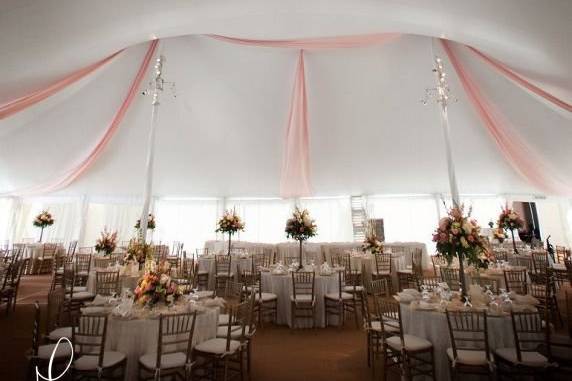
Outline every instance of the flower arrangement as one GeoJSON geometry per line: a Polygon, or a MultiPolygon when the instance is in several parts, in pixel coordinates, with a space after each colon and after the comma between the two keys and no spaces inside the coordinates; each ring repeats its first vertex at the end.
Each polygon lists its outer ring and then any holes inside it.
{"type": "Polygon", "coordinates": [[[36,216],[33,222],[33,225],[37,227],[41,228],[41,232],[39,241],[41,242],[42,241],[43,233],[44,229],[48,226],[50,226],[54,224],[54,219],[50,213],[47,210],[43,210],[40,214],[36,216]]]}
{"type": "Polygon", "coordinates": [[[469,264],[479,268],[486,268],[492,259],[491,255],[487,248],[485,240],[480,235],[480,227],[475,219],[470,219],[470,212],[465,217],[463,205],[459,207],[454,207],[448,212],[448,216],[443,218],[439,221],[439,225],[433,235],[433,240],[436,244],[437,251],[445,257],[450,265],[455,255],[465,258],[469,264]]]}
{"type": "Polygon", "coordinates": [[[117,231],[111,232],[104,228],[104,231],[100,233],[100,238],[96,240],[95,250],[98,252],[103,252],[107,255],[110,255],[115,249],[117,245],[117,231]]]}
{"type": "Polygon", "coordinates": [[[516,246],[514,235],[515,228],[517,231],[524,226],[524,222],[520,216],[506,204],[502,209],[498,219],[497,224],[499,230],[510,230],[512,239],[514,253],[518,253],[516,246]]]}
{"type": "Polygon", "coordinates": [[[297,207],[296,207],[291,218],[287,220],[285,230],[286,234],[288,238],[292,238],[298,241],[304,241],[312,237],[317,235],[317,226],[314,219],[311,218],[308,209],[301,210],[297,207]]]}
{"type": "Polygon", "coordinates": [[[383,253],[383,243],[377,239],[377,235],[375,229],[375,225],[370,222],[367,227],[366,230],[364,242],[362,243],[361,250],[364,252],[369,252],[373,254],[383,253]]]}
{"type": "Polygon", "coordinates": [[[136,239],[131,239],[128,246],[126,254],[123,261],[128,262],[135,261],[141,264],[145,262],[148,257],[152,257],[153,250],[151,244],[148,244],[140,240],[136,239]]]}
{"type": "Polygon", "coordinates": [[[501,211],[498,220],[497,225],[499,229],[509,230],[520,229],[524,226],[524,222],[520,216],[513,210],[506,205],[501,211]]]}
{"type": "Polygon", "coordinates": [[[493,230],[493,238],[498,240],[501,244],[507,237],[507,235],[504,230],[505,229],[499,228],[493,230]]]}
{"type": "Polygon", "coordinates": [[[228,245],[228,255],[230,255],[231,247],[231,243],[232,235],[239,231],[244,231],[245,223],[241,219],[234,209],[225,211],[222,218],[217,222],[217,227],[216,232],[228,233],[229,238],[228,245]]]}
{"type": "MultiPolygon", "coordinates": [[[[148,229],[152,230],[156,228],[156,224],[154,215],[150,213],[148,216],[147,229],[148,229]]],[[[138,219],[135,225],[135,226],[136,229],[140,229],[141,225],[141,221],[142,220],[138,219]]]]}
{"type": "Polygon", "coordinates": [[[164,261],[158,267],[155,271],[148,272],[139,279],[138,284],[134,291],[134,301],[140,305],[152,307],[158,303],[173,304],[181,295],[177,283],[173,281],[169,275],[170,267],[168,262],[164,261]]]}
{"type": "Polygon", "coordinates": [[[297,206],[293,212],[292,217],[287,220],[285,230],[287,237],[299,241],[299,263],[298,270],[303,269],[302,254],[303,249],[302,245],[304,241],[316,235],[317,235],[317,226],[314,219],[311,218],[308,210],[306,209],[300,210],[297,206]]]}

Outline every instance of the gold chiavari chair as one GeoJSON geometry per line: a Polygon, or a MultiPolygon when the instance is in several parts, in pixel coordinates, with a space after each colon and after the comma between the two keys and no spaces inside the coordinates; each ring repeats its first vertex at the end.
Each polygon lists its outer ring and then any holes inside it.
{"type": "Polygon", "coordinates": [[[244,295],[245,287],[243,283],[230,280],[227,280],[223,295],[222,295],[228,305],[234,305],[238,304],[243,301],[244,295]]]}
{"type": "Polygon", "coordinates": [[[556,263],[564,263],[564,259],[570,256],[570,250],[563,246],[557,246],[559,245],[555,246],[555,257],[556,263]]]}
{"type": "Polygon", "coordinates": [[[119,271],[96,271],[96,295],[107,296],[112,296],[120,293],[120,284],[119,271]]]}
{"type": "Polygon", "coordinates": [[[441,267],[440,269],[442,281],[448,284],[449,288],[452,290],[457,290],[461,287],[460,284],[460,280],[459,269],[457,268],[445,267],[441,267]]]}
{"type": "Polygon", "coordinates": [[[54,342],[58,341],[59,339],[63,337],[71,339],[72,335],[72,330],[71,321],[69,326],[65,325],[64,315],[63,311],[65,300],[65,291],[63,287],[57,288],[49,292],[48,296],[46,330],[46,336],[49,341],[54,342]]]}
{"type": "Polygon", "coordinates": [[[233,272],[232,274],[232,256],[226,255],[215,255],[215,293],[217,294],[221,292],[226,286],[227,281],[235,277],[233,272]]]}
{"type": "MultiPolygon", "coordinates": [[[[204,290],[208,288],[209,284],[209,271],[207,270],[200,270],[200,265],[197,274],[197,286],[200,290],[204,290]]],[[[209,253],[208,247],[203,249],[195,249],[197,264],[201,263],[200,262],[200,258],[206,255],[207,255],[208,257],[209,253]]]]}
{"type": "Polygon", "coordinates": [[[111,258],[107,257],[104,257],[96,256],[94,257],[93,258],[93,263],[95,268],[98,269],[106,269],[112,265],[112,263],[111,258]]]}
{"type": "Polygon", "coordinates": [[[195,328],[197,311],[174,314],[161,314],[159,320],[159,327],[156,351],[152,353],[145,354],[139,358],[139,380],[159,380],[163,377],[171,377],[175,379],[191,380],[192,367],[194,364],[192,353],[192,344],[195,328]]]}
{"type": "Polygon", "coordinates": [[[549,269],[548,272],[544,278],[537,278],[536,281],[531,282],[528,286],[528,293],[540,301],[539,305],[537,307],[539,311],[544,312],[543,316],[545,316],[550,320],[556,323],[559,323],[562,327],[563,322],[557,301],[555,283],[552,273],[549,269]]]}
{"type": "Polygon", "coordinates": [[[460,374],[474,374],[487,375],[490,381],[493,379],[493,360],[489,344],[488,337],[487,316],[486,311],[451,311],[447,310],[446,313],[451,343],[451,347],[447,348],[446,352],[448,357],[452,380],[457,380],[460,374]]]}
{"type": "Polygon", "coordinates": [[[419,290],[419,281],[417,275],[410,271],[397,271],[398,281],[398,291],[400,292],[406,289],[414,289],[419,290]]]}
{"type": "Polygon", "coordinates": [[[262,326],[265,316],[271,316],[273,322],[277,322],[278,303],[278,297],[276,294],[268,292],[263,292],[262,279],[260,272],[258,272],[258,276],[251,279],[254,281],[258,280],[259,283],[257,288],[255,288],[255,309],[258,313],[258,323],[262,326]]]}
{"type": "Polygon", "coordinates": [[[378,253],[374,255],[374,261],[375,267],[372,273],[372,280],[384,279],[388,279],[391,288],[391,279],[392,267],[391,254],[385,253],[378,253]]]}
{"type": "Polygon", "coordinates": [[[513,266],[524,267],[529,273],[533,271],[533,266],[532,257],[529,255],[515,255],[509,258],[509,263],[513,266]]]}
{"type": "Polygon", "coordinates": [[[92,261],[92,254],[78,254],[74,257],[76,257],[76,263],[75,261],[76,266],[75,271],[76,280],[80,286],[86,286],[92,261]]]}
{"type": "Polygon", "coordinates": [[[488,288],[495,294],[499,294],[499,283],[498,279],[493,278],[489,277],[479,276],[475,276],[471,278],[471,284],[478,285],[484,290],[488,288]]]}
{"type": "Polygon", "coordinates": [[[69,242],[68,249],[66,255],[69,256],[73,256],[76,252],[77,247],[78,245],[78,241],[76,240],[69,242]]]}
{"type": "Polygon", "coordinates": [[[89,292],[83,286],[76,286],[77,282],[76,275],[76,269],[77,265],[73,263],[66,263],[64,266],[64,280],[65,298],[64,309],[68,317],[68,321],[73,321],[74,317],[78,314],[83,303],[90,301],[96,296],[89,292]]]}
{"type": "Polygon", "coordinates": [[[51,283],[50,290],[52,290],[58,287],[63,287],[63,266],[66,261],[67,257],[63,255],[56,254],[53,261],[52,274],[52,279],[51,283]]]}
{"type": "Polygon", "coordinates": [[[315,322],[316,299],[315,296],[315,273],[299,271],[300,272],[292,272],[292,287],[293,293],[290,297],[291,305],[291,328],[296,328],[297,319],[302,319],[311,320],[313,329],[315,322]]]}
{"type": "Polygon", "coordinates": [[[25,269],[26,269],[30,260],[29,258],[17,258],[7,269],[7,271],[4,275],[3,286],[0,292],[0,304],[6,304],[6,311],[7,315],[11,311],[15,311],[20,282],[25,269]]]}
{"type": "Polygon", "coordinates": [[[566,270],[567,277],[570,287],[572,287],[572,257],[569,257],[564,260],[564,262],[566,270]]]}
{"type": "Polygon", "coordinates": [[[294,264],[298,264],[299,260],[299,256],[284,255],[282,259],[282,261],[286,266],[290,266],[294,264]]]}
{"type": "Polygon", "coordinates": [[[386,277],[381,279],[373,280],[368,283],[366,289],[367,287],[367,293],[374,296],[387,297],[391,297],[391,289],[390,282],[386,277]]]}
{"type": "Polygon", "coordinates": [[[496,261],[509,261],[509,250],[502,248],[498,248],[493,251],[493,254],[496,261]]]}
{"type": "Polygon", "coordinates": [[[370,305],[368,296],[365,290],[362,292],[364,301],[362,305],[362,315],[363,327],[365,331],[367,340],[366,342],[367,360],[368,367],[371,367],[374,375],[375,375],[375,363],[381,347],[381,329],[374,329],[373,323],[377,320],[377,316],[375,315],[375,311],[370,305]]]}
{"type": "Polygon", "coordinates": [[[77,250],[76,254],[93,254],[94,252],[94,247],[79,247],[77,250]]]}
{"type": "Polygon", "coordinates": [[[125,376],[126,356],[124,353],[113,351],[106,351],[105,347],[107,332],[107,327],[108,319],[107,315],[86,314],[79,317],[79,324],[73,327],[72,334],[74,347],[76,352],[74,355],[75,360],[72,365],[72,377],[83,378],[108,379],[123,380],[125,376]]]}
{"type": "Polygon", "coordinates": [[[439,283],[441,283],[441,277],[439,276],[424,276],[420,281],[420,283],[419,288],[424,287],[429,291],[434,291],[438,286],[439,288],[439,283]]]}
{"type": "Polygon", "coordinates": [[[412,270],[413,274],[415,274],[417,278],[419,278],[423,276],[422,252],[422,249],[418,248],[412,248],[411,251],[411,256],[412,270]]]}
{"type": "Polygon", "coordinates": [[[497,348],[494,352],[495,362],[497,365],[497,372],[500,378],[505,376],[511,379],[521,376],[528,375],[549,377],[551,371],[554,365],[544,355],[537,351],[538,346],[544,345],[550,354],[550,343],[547,336],[547,330],[543,327],[542,316],[539,312],[517,312],[511,311],[511,319],[515,347],[509,347],[497,348]]]}
{"type": "Polygon", "coordinates": [[[56,254],[57,249],[57,245],[52,243],[45,243],[43,245],[41,257],[35,259],[34,268],[38,270],[34,271],[39,274],[45,274],[51,272],[53,265],[54,258],[56,254]]]}
{"type": "Polygon", "coordinates": [[[398,365],[402,378],[412,381],[413,377],[422,376],[430,377],[435,381],[434,349],[432,343],[425,339],[408,334],[404,334],[400,307],[399,303],[393,300],[384,300],[379,298],[377,299],[378,315],[383,324],[380,324],[382,332],[383,347],[382,352],[384,360],[384,372],[398,365]]]}
{"type": "Polygon", "coordinates": [[[224,381],[228,380],[231,373],[235,372],[235,374],[243,379],[244,373],[244,350],[247,340],[247,330],[249,327],[249,316],[252,316],[251,302],[248,300],[230,308],[228,322],[223,329],[227,332],[223,337],[219,337],[207,340],[197,345],[193,348],[193,358],[197,359],[196,363],[202,365],[195,367],[195,370],[203,370],[210,374],[217,375],[217,369],[222,368],[223,378],[224,381]]]}
{"type": "Polygon", "coordinates": [[[263,253],[264,261],[263,266],[267,268],[271,266],[271,265],[275,263],[276,256],[276,252],[273,248],[265,247],[263,249],[263,253]]]}
{"type": "MultiPolygon", "coordinates": [[[[46,368],[54,366],[54,368],[64,370],[67,363],[73,355],[71,344],[62,343],[56,347],[56,344],[50,344],[40,345],[41,337],[41,313],[39,304],[36,300],[34,304],[34,320],[32,334],[32,346],[27,355],[28,359],[27,380],[33,379],[37,368],[41,374],[47,374],[46,368]]],[[[53,372],[56,374],[61,374],[56,371],[53,372]]]]}
{"type": "Polygon", "coordinates": [[[176,272],[176,276],[173,276],[173,280],[178,286],[180,291],[184,294],[189,294],[197,285],[197,281],[198,263],[195,262],[193,258],[181,258],[180,262],[181,264],[180,269],[176,272]]]}
{"type": "Polygon", "coordinates": [[[531,254],[533,266],[533,270],[531,274],[531,278],[538,276],[542,277],[546,275],[548,267],[549,267],[548,262],[548,255],[546,251],[542,250],[543,251],[533,251],[531,254]]]}
{"type": "Polygon", "coordinates": [[[356,299],[356,293],[349,293],[344,291],[346,283],[346,271],[338,271],[338,292],[324,294],[324,307],[325,325],[328,326],[328,318],[335,315],[338,319],[338,327],[343,328],[345,321],[345,316],[346,312],[354,315],[356,328],[359,328],[358,313],[358,303],[356,299]]]}
{"type": "Polygon", "coordinates": [[[503,271],[507,292],[514,292],[518,294],[523,295],[527,294],[527,270],[505,270],[503,271]]]}
{"type": "Polygon", "coordinates": [[[435,277],[439,276],[441,276],[440,272],[440,268],[445,267],[449,266],[448,265],[447,259],[443,256],[439,254],[435,255],[432,255],[431,258],[432,263],[435,277]]]}

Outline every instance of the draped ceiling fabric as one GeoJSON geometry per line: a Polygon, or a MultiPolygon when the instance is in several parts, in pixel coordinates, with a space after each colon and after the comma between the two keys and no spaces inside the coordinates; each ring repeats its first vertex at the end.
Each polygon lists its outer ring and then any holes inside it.
{"type": "MultiPolygon", "coordinates": [[[[289,145],[285,135],[293,93],[294,56],[302,49],[313,49],[304,58],[307,110],[305,129],[308,139],[296,139],[312,157],[298,168],[311,174],[311,189],[315,195],[378,193],[447,193],[448,185],[438,113],[435,106],[423,107],[418,101],[427,87],[433,87],[432,37],[444,37],[471,47],[456,49],[458,63],[479,87],[479,101],[492,107],[479,111],[465,79],[446,61],[451,87],[458,100],[449,110],[457,173],[461,193],[565,194],[572,178],[570,105],[572,97],[572,53],[569,48],[571,3],[557,1],[550,7],[530,4],[524,8],[517,0],[479,2],[478,8],[452,0],[412,1],[406,5],[391,1],[357,1],[350,10],[343,0],[328,1],[328,15],[323,14],[325,3],[318,0],[288,2],[252,0],[236,3],[175,1],[178,10],[149,1],[135,19],[132,10],[140,9],[140,1],[125,0],[109,19],[106,2],[59,0],[57,15],[50,11],[56,3],[48,0],[22,8],[12,0],[0,5],[0,32],[4,63],[0,86],[0,105],[24,105],[0,120],[0,194],[37,187],[61,194],[140,195],[144,172],[144,148],[151,109],[138,92],[150,76],[133,81],[148,52],[150,39],[162,37],[166,59],[165,80],[176,81],[176,99],[163,98],[157,130],[155,174],[156,194],[178,196],[235,196],[274,197],[281,194],[282,160],[289,145]],[[510,126],[499,139],[491,138],[491,126],[510,126]],[[493,107],[497,116],[494,123],[482,123],[493,107]],[[127,112],[116,114],[125,107],[126,94],[131,94],[127,112]]],[[[294,192],[307,192],[302,185],[294,192]]]]}

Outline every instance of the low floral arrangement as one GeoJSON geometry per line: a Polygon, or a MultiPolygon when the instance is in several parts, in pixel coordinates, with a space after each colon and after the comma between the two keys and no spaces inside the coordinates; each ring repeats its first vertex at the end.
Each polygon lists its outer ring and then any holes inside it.
{"type": "Polygon", "coordinates": [[[172,304],[182,295],[178,287],[177,283],[172,280],[169,274],[170,268],[169,263],[165,261],[161,263],[155,271],[148,272],[139,279],[138,284],[134,291],[134,301],[140,305],[152,307],[158,303],[172,304]]]}
{"type": "Polygon", "coordinates": [[[33,222],[33,225],[37,227],[44,228],[48,226],[50,226],[54,224],[54,220],[51,214],[47,210],[43,210],[40,214],[36,216],[33,222]]]}
{"type": "Polygon", "coordinates": [[[145,262],[148,257],[152,257],[153,249],[151,244],[148,244],[140,240],[136,239],[131,239],[128,246],[126,256],[125,254],[124,261],[129,262],[135,261],[141,264],[145,262]]]}
{"type": "Polygon", "coordinates": [[[436,244],[437,251],[446,258],[450,265],[454,257],[460,254],[467,260],[468,264],[480,268],[487,268],[492,259],[492,255],[488,250],[485,240],[480,235],[480,228],[476,220],[470,218],[470,211],[465,217],[463,206],[451,208],[447,217],[442,218],[439,222],[439,226],[433,234],[433,240],[436,244]]]}
{"type": "MultiPolygon", "coordinates": [[[[147,228],[152,230],[156,228],[156,224],[154,215],[150,213],[148,217],[147,228]]],[[[137,229],[140,229],[141,224],[141,220],[139,219],[138,219],[135,225],[136,230],[137,229]]]]}
{"type": "Polygon", "coordinates": [[[100,238],[98,238],[96,242],[95,249],[98,252],[103,252],[107,255],[110,255],[115,249],[117,245],[117,231],[111,232],[104,228],[104,231],[100,233],[100,238]]]}
{"type": "Polygon", "coordinates": [[[232,235],[239,231],[244,231],[245,223],[241,219],[239,215],[237,214],[235,210],[228,210],[224,212],[223,217],[218,221],[217,226],[216,232],[229,233],[227,234],[232,235]]]}
{"type": "Polygon", "coordinates": [[[506,205],[502,210],[497,221],[497,225],[499,229],[510,230],[517,230],[523,228],[524,222],[520,216],[513,210],[506,205]]]}
{"type": "Polygon", "coordinates": [[[311,218],[308,210],[306,209],[300,210],[297,206],[293,213],[291,218],[287,220],[285,230],[287,238],[292,238],[298,241],[304,241],[308,239],[317,235],[317,226],[314,219],[311,218]]]}

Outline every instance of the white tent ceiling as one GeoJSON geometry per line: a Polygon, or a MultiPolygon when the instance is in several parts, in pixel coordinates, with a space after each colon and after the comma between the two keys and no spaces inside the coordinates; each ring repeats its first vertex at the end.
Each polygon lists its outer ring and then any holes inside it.
{"type": "MultiPolygon", "coordinates": [[[[4,71],[0,81],[0,104],[26,94],[125,47],[127,49],[106,66],[46,100],[0,122],[0,193],[44,182],[81,160],[103,133],[118,108],[145,53],[148,39],[162,38],[162,52],[167,58],[165,78],[176,82],[176,99],[166,91],[161,102],[156,141],[155,194],[195,196],[278,196],[282,146],[297,56],[297,50],[234,45],[203,36],[210,33],[247,38],[280,39],[390,32],[404,33],[399,39],[379,46],[306,52],[306,65],[310,134],[311,177],[316,195],[375,193],[432,193],[448,191],[443,139],[437,109],[420,103],[425,88],[433,86],[432,51],[444,56],[431,37],[443,37],[475,47],[505,63],[538,85],[570,103],[572,99],[572,51],[568,42],[572,36],[572,2],[568,1],[402,1],[191,1],[52,1],[4,0],[0,2],[0,46],[4,71]]],[[[491,100],[500,109],[522,137],[568,180],[572,182],[572,129],[570,113],[559,111],[504,77],[465,51],[461,57],[491,100]]],[[[449,109],[459,186],[462,193],[538,193],[509,166],[474,112],[449,65],[451,89],[459,100],[449,109]]],[[[138,195],[142,193],[146,145],[150,116],[150,97],[137,96],[116,134],[95,164],[79,180],[59,193],[86,194],[138,195]]]]}

